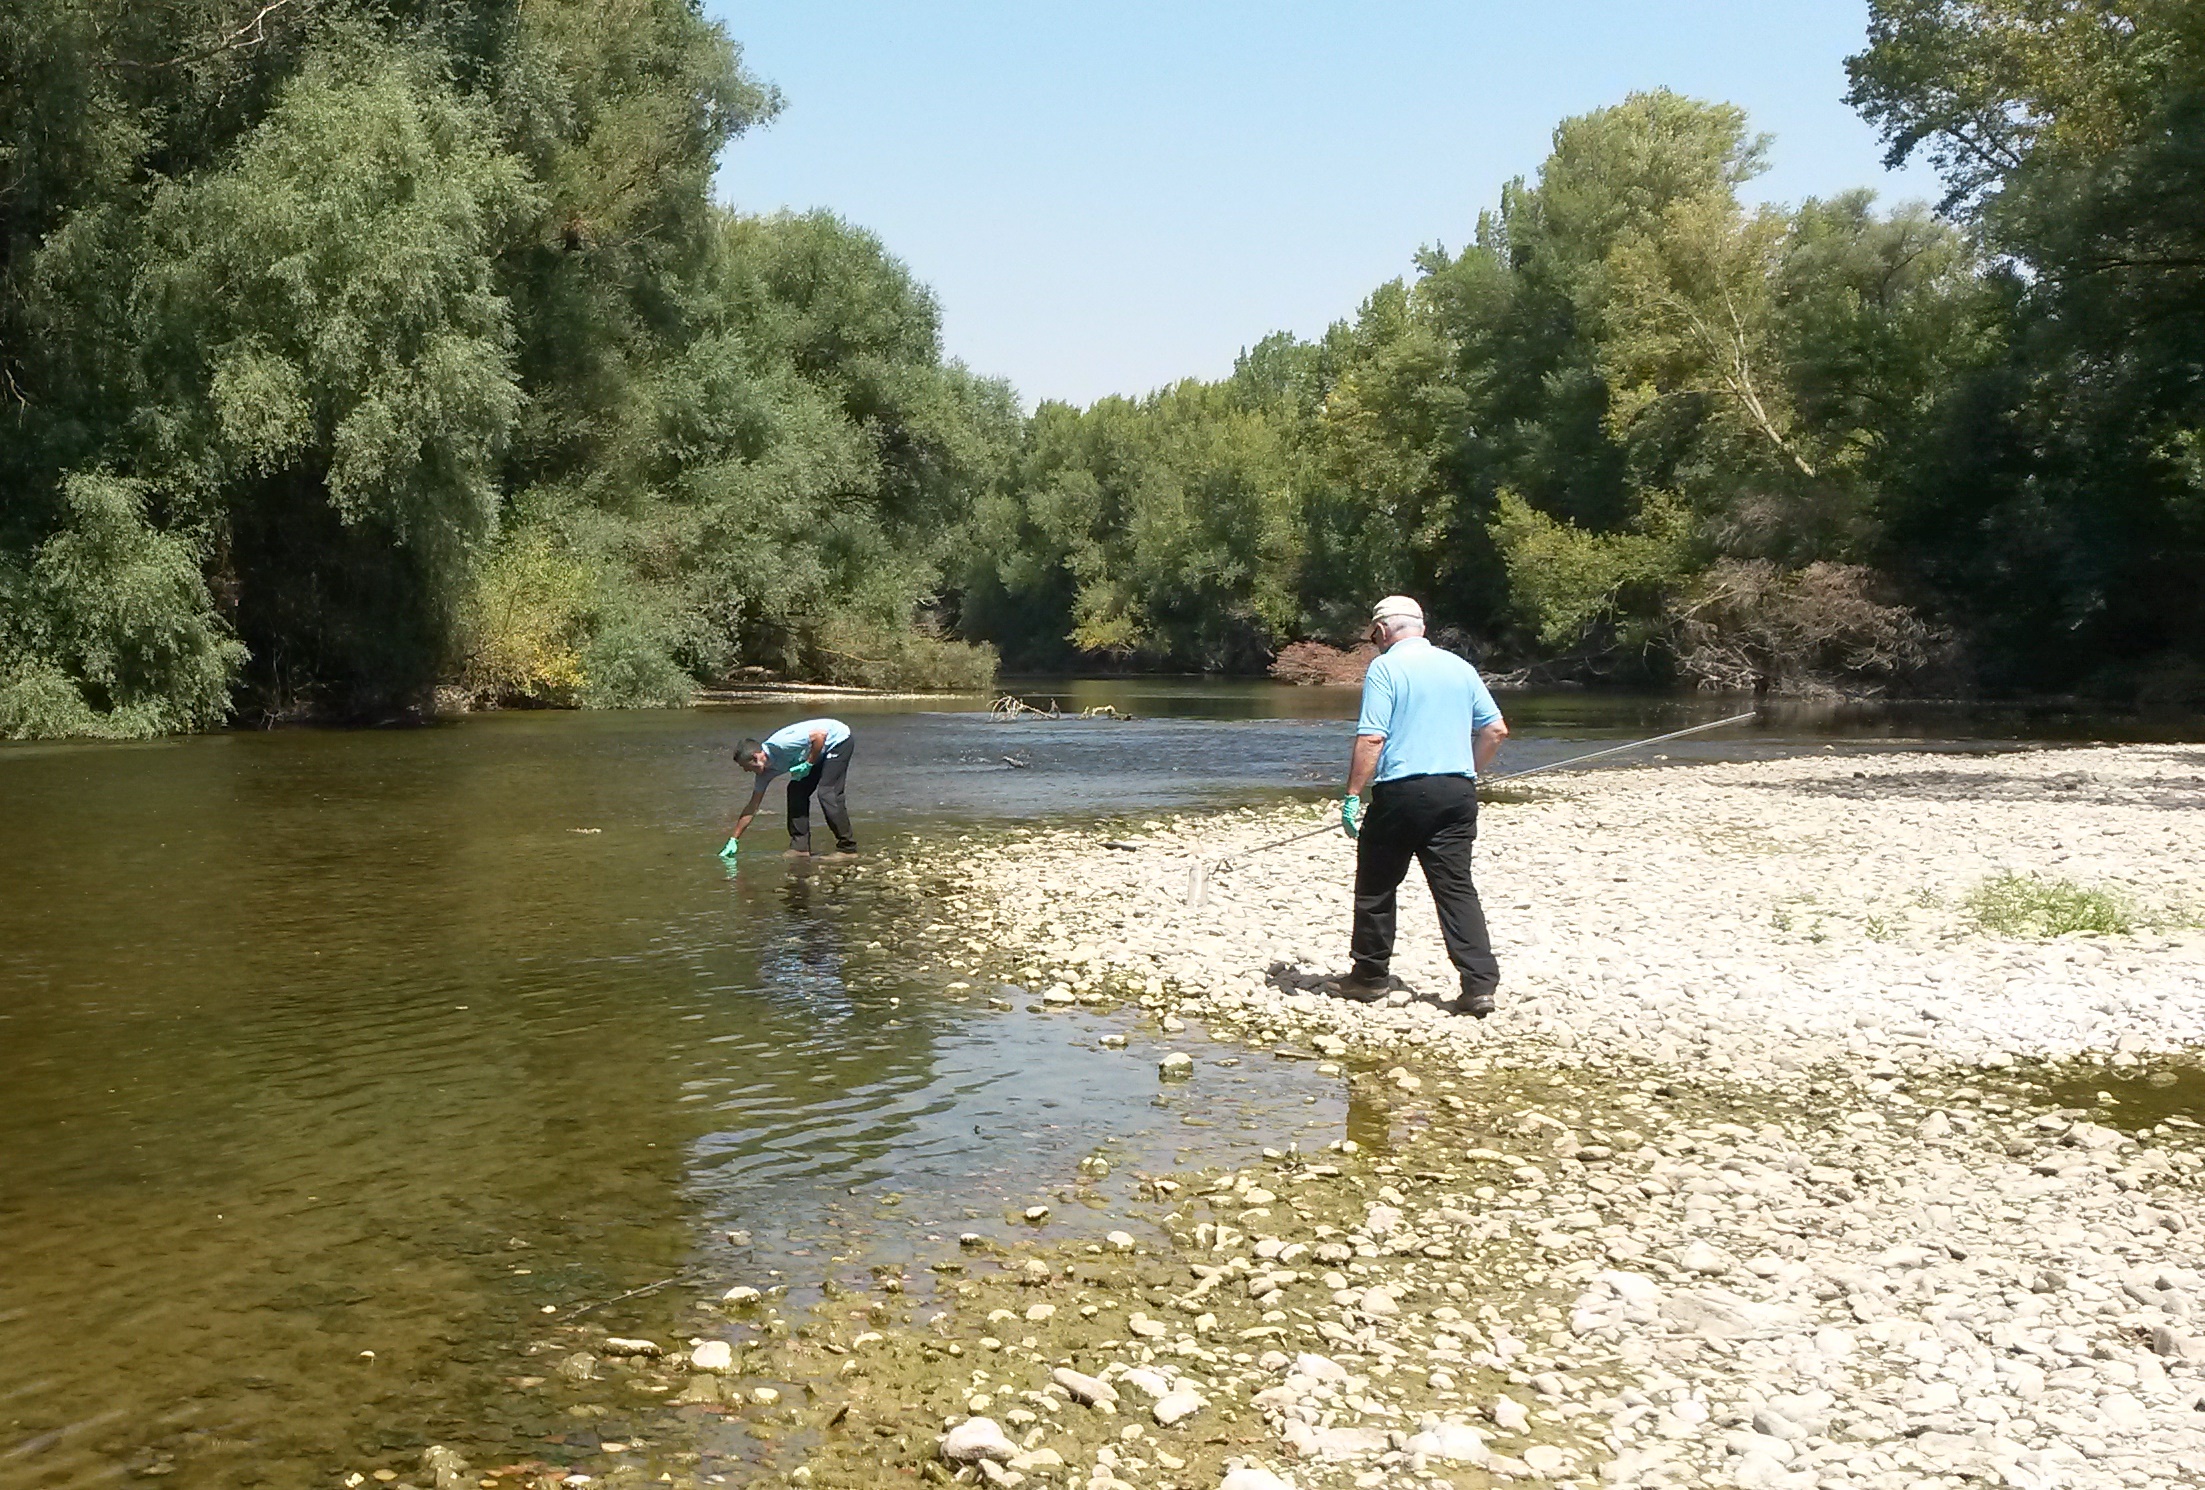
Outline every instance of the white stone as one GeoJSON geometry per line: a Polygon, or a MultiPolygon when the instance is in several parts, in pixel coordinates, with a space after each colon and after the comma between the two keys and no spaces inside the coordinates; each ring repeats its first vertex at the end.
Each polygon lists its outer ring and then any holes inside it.
{"type": "Polygon", "coordinates": [[[991,1417],[972,1417],[954,1426],[943,1436],[940,1446],[941,1457],[956,1463],[971,1463],[982,1459],[1005,1463],[1018,1456],[1019,1448],[991,1417]]]}
{"type": "Polygon", "coordinates": [[[1098,1378],[1067,1368],[1059,1367],[1052,1372],[1052,1379],[1067,1390],[1076,1401],[1088,1406],[1102,1408],[1114,1408],[1120,1399],[1113,1387],[1098,1378]]]}
{"type": "Polygon", "coordinates": [[[1483,1465],[1491,1456],[1485,1437],[1470,1425],[1454,1421],[1440,1421],[1431,1424],[1409,1438],[1405,1446],[1408,1452],[1459,1464],[1483,1465]]]}
{"type": "Polygon", "coordinates": [[[1183,1389],[1170,1392],[1153,1403],[1152,1414],[1159,1426],[1172,1427],[1201,1411],[1207,1404],[1204,1398],[1192,1391],[1183,1389]]]}
{"type": "Polygon", "coordinates": [[[1526,1448],[1521,1455],[1523,1462],[1540,1475],[1551,1478],[1561,1471],[1568,1462],[1568,1456],[1560,1447],[1550,1444],[1536,1444],[1526,1448]]]}
{"type": "Polygon", "coordinates": [[[1227,1473],[1219,1483],[1218,1490],[1294,1490],[1293,1485],[1288,1481],[1267,1470],[1253,1466],[1243,1466],[1227,1473]]]}

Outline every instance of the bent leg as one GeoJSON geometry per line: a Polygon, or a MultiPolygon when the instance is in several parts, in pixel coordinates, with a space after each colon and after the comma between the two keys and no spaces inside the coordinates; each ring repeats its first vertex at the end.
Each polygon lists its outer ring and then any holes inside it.
{"type": "Polygon", "coordinates": [[[824,756],[815,774],[817,784],[816,795],[821,812],[836,839],[838,849],[844,853],[855,852],[857,847],[845,805],[845,784],[854,741],[846,740],[824,756]]]}
{"type": "Polygon", "coordinates": [[[810,807],[814,793],[816,772],[802,781],[791,779],[787,787],[786,804],[787,827],[792,851],[806,853],[810,852],[810,807]]]}

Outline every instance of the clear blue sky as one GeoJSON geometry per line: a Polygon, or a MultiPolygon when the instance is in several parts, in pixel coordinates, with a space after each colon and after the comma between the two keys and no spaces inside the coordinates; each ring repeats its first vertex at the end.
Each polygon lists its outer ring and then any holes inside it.
{"type": "Polygon", "coordinates": [[[1890,200],[1938,195],[1926,171],[1887,175],[1873,133],[1843,103],[1843,59],[1864,41],[1866,0],[1549,0],[1545,3],[1182,0],[1178,3],[889,3],[885,0],[706,1],[744,47],[748,66],[786,94],[784,114],[730,149],[719,180],[722,197],[744,210],[826,207],[877,233],[940,297],[948,353],[1013,382],[1026,402],[1143,392],[1186,375],[1222,376],[1240,349],[1274,329],[1314,336],[1434,241],[1458,248],[1508,177],[1535,172],[1558,120],[1657,85],[1738,103],[1775,139],[1772,170],[1749,189],[1756,198],[1789,201],[1866,184],[1890,200]]]}

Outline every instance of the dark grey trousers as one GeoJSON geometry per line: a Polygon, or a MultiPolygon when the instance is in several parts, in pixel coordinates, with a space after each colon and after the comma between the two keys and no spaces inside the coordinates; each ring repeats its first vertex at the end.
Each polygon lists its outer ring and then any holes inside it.
{"type": "Polygon", "coordinates": [[[1375,979],[1387,974],[1395,941],[1397,892],[1412,859],[1421,865],[1434,900],[1448,954],[1460,973],[1464,992],[1497,988],[1499,973],[1482,907],[1472,879],[1472,853],[1477,823],[1476,784],[1467,777],[1436,775],[1404,778],[1374,785],[1359,834],[1351,953],[1356,974],[1375,979]]]}
{"type": "Polygon", "coordinates": [[[815,798],[841,852],[853,852],[857,848],[846,809],[843,790],[855,739],[848,739],[827,750],[813,772],[801,781],[791,779],[787,789],[787,822],[792,850],[810,852],[810,808],[815,798]]]}

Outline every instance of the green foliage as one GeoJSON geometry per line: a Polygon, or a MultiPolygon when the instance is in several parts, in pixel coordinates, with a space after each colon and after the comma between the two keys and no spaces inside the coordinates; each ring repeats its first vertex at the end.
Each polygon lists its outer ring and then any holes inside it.
{"type": "Polygon", "coordinates": [[[465,603],[461,626],[462,655],[459,684],[477,703],[497,704],[530,701],[561,705],[578,700],[590,675],[584,670],[582,649],[591,642],[595,590],[591,569],[555,547],[549,535],[537,529],[526,529],[481,565],[465,603]]]}
{"type": "Polygon", "coordinates": [[[1459,252],[1433,246],[1319,338],[1265,337],[1221,380],[1022,416],[1010,389],[943,360],[935,300],[875,238],[827,213],[746,218],[712,203],[722,150],[781,103],[694,0],[332,0],[271,8],[249,0],[134,6],[18,0],[0,14],[0,720],[8,734],[138,734],[214,724],[234,711],[388,718],[452,681],[482,702],[654,706],[745,667],[878,686],[984,685],[998,648],[1027,667],[1082,661],[1251,670],[1297,638],[1349,639],[1377,593],[1407,591],[1482,657],[1756,689],[1901,688],[1969,661],[1988,682],[2192,697],[2205,665],[2205,16],[2191,0],[1875,0],[1851,95],[1901,159],[1922,151],[1947,175],[1950,217],[1853,193],[1779,208],[1739,201],[1771,148],[1736,107],[1654,90],[1561,122],[1537,176],[1507,183],[1459,252]]]}
{"type": "Polygon", "coordinates": [[[976,497],[997,487],[1020,438],[1010,392],[942,361],[933,299],[876,240],[828,215],[743,219],[711,203],[722,147],[779,105],[693,0],[326,1],[275,9],[229,0],[136,8],[27,0],[0,18],[0,623],[7,640],[4,719],[10,733],[138,733],[215,724],[238,704],[274,715],[380,717],[417,708],[447,679],[484,703],[668,704],[741,664],[823,675],[850,636],[866,638],[867,678],[981,676],[991,655],[929,634],[956,615],[951,573],[976,497]]]}
{"type": "Polygon", "coordinates": [[[2014,272],[2006,355],[1957,385],[1934,417],[1914,478],[1897,484],[1888,516],[1894,564],[1940,595],[1971,632],[1994,680],[2031,686],[2080,683],[2130,690],[2181,660],[2205,661],[2205,475],[2184,454],[2205,418],[2198,349],[2205,344],[2205,12],[2188,0],[2113,0],[2101,5],[2051,5],[2019,0],[1874,0],[1868,48],[1850,60],[1854,101],[1883,131],[1896,161],[1922,151],[1946,175],[1952,204],[2014,272]]]}
{"type": "Polygon", "coordinates": [[[0,718],[0,735],[135,738],[204,727],[226,714],[228,685],[244,651],[214,614],[196,548],[184,536],[151,528],[146,519],[147,492],[137,483],[105,475],[77,475],[65,484],[66,525],[40,545],[26,574],[0,561],[0,718]]]}
{"type": "Polygon", "coordinates": [[[2134,929],[2136,915],[2125,898],[2109,891],[2085,888],[2070,881],[2007,873],[1987,880],[1970,891],[1965,907],[1979,927],[1994,934],[2019,937],[2050,938],[2068,934],[2127,935],[2134,929]]]}
{"type": "Polygon", "coordinates": [[[1032,419],[1016,469],[1016,488],[982,505],[966,622],[986,634],[1006,616],[1024,614],[1044,633],[1027,657],[1059,638],[1092,655],[1178,660],[1206,667],[1250,666],[1292,625],[1296,614],[1291,589],[1298,550],[1294,461],[1278,415],[1250,405],[1234,387],[1187,382],[1141,400],[1109,399],[1084,412],[1046,403],[1032,419]]]}
{"type": "Polygon", "coordinates": [[[2000,356],[2005,303],[1963,235],[1914,207],[1879,214],[1865,195],[1748,211],[1736,196],[1768,150],[1738,109],[1655,91],[1562,123],[1536,180],[1509,183],[1464,251],[1424,250],[1416,279],[1385,284],[1315,344],[1272,336],[1248,351],[1228,381],[1036,415],[1014,491],[983,505],[984,561],[966,621],[1025,661],[1084,654],[1213,667],[1299,637],[1351,637],[1376,594],[1407,590],[1488,657],[1569,658],[1584,675],[1686,676],[1750,688],[1893,687],[1931,659],[1933,628],[1875,567],[1888,559],[1886,515],[1956,380],[2000,356]],[[1171,516],[1206,460],[1221,478],[1261,469],[1262,501],[1237,507],[1236,531],[1211,540],[1171,516]],[[1187,585],[1186,573],[1219,552],[1231,585],[1187,585]],[[1246,618],[1244,640],[1225,645],[1217,622],[1246,618]],[[1190,438],[1189,419],[1217,426],[1211,446],[1190,438]],[[1261,428],[1261,455],[1235,431],[1261,428]]]}
{"type": "Polygon", "coordinates": [[[1492,530],[1509,576],[1511,593],[1544,647],[1569,648],[1602,628],[1644,636],[1670,591],[1679,585],[1690,564],[1683,514],[1673,502],[1652,501],[1631,530],[1597,534],[1539,512],[1515,492],[1501,491],[1492,530]]]}

